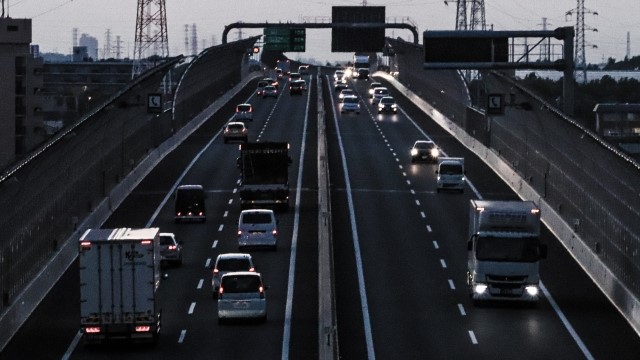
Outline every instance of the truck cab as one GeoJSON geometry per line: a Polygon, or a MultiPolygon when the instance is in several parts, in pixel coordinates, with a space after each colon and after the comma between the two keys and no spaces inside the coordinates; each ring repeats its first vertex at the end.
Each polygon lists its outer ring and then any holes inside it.
{"type": "Polygon", "coordinates": [[[200,185],[181,185],[176,189],[175,196],[175,221],[176,223],[184,221],[197,221],[206,222],[206,214],[205,193],[203,187],[200,185]]]}

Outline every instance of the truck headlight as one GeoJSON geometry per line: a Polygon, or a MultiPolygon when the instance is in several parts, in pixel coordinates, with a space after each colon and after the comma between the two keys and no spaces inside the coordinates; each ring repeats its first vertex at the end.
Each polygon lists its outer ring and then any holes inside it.
{"type": "Polygon", "coordinates": [[[538,286],[534,285],[529,285],[525,287],[525,291],[526,291],[528,295],[533,296],[537,296],[539,292],[538,286]]]}
{"type": "Polygon", "coordinates": [[[431,150],[431,155],[434,159],[435,158],[439,156],[439,150],[435,148],[431,150]]]}
{"type": "Polygon", "coordinates": [[[487,285],[485,284],[479,283],[474,286],[474,292],[478,294],[483,294],[487,289],[487,285]]]}
{"type": "Polygon", "coordinates": [[[411,149],[411,155],[414,156],[418,155],[418,150],[414,148],[415,149],[411,149]]]}

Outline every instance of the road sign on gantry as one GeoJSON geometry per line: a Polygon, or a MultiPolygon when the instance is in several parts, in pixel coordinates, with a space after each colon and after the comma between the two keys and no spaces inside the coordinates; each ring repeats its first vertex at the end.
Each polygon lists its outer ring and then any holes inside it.
{"type": "Polygon", "coordinates": [[[332,30],[332,52],[381,52],[384,46],[385,24],[385,6],[332,6],[332,24],[351,24],[347,27],[334,27],[332,30]],[[381,25],[376,27],[367,27],[366,24],[370,24],[381,25]]]}
{"type": "Polygon", "coordinates": [[[290,28],[289,36],[290,44],[290,51],[299,52],[304,52],[306,43],[306,28],[290,28]]]}

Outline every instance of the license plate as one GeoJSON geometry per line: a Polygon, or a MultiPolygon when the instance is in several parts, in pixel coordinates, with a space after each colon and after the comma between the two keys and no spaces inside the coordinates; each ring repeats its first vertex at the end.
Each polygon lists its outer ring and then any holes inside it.
{"type": "Polygon", "coordinates": [[[249,302],[243,301],[237,301],[233,303],[234,308],[243,309],[245,309],[249,307],[249,302]]]}
{"type": "Polygon", "coordinates": [[[512,293],[511,289],[501,289],[500,294],[503,295],[511,295],[512,293]]]}

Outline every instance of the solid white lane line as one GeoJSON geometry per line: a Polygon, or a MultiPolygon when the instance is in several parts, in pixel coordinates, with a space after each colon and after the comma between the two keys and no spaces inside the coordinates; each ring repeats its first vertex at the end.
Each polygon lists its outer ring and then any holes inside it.
{"type": "Polygon", "coordinates": [[[189,308],[188,313],[189,315],[193,314],[196,304],[195,302],[192,302],[189,308]]]}
{"type": "Polygon", "coordinates": [[[187,330],[186,329],[182,329],[184,330],[181,330],[180,337],[179,335],[178,343],[183,343],[186,335],[187,330]]]}
{"type": "MultiPolygon", "coordinates": [[[[346,157],[339,124],[337,117],[334,112],[334,120],[340,151],[342,166],[346,187],[346,191],[351,225],[352,238],[356,262],[357,274],[359,289],[359,293],[361,305],[365,340],[367,351],[367,360],[375,360],[375,351],[373,341],[367,296],[365,285],[365,281],[362,258],[360,247],[355,213],[351,186],[346,157]]],[[[331,96],[332,106],[336,107],[333,100],[331,96]]],[[[395,160],[399,163],[399,158],[395,160]]]]}
{"type": "Polygon", "coordinates": [[[203,285],[204,281],[204,279],[200,279],[197,286],[197,289],[201,289],[203,285]]]}
{"type": "Polygon", "coordinates": [[[469,336],[473,345],[478,344],[478,342],[474,333],[472,330],[468,330],[469,336]]]}
{"type": "Polygon", "coordinates": [[[68,360],[71,356],[75,348],[76,348],[82,337],[82,331],[79,330],[76,334],[70,345],[66,351],[61,359],[62,360],[68,360]]]}
{"type": "Polygon", "coordinates": [[[461,305],[459,302],[458,307],[459,311],[461,315],[462,316],[466,316],[466,312],[462,303],[461,305]]]}
{"type": "Polygon", "coordinates": [[[567,330],[578,346],[581,350],[584,356],[589,360],[593,360],[594,358],[568,320],[544,285],[542,281],[540,281],[539,286],[552,307],[564,325],[567,330]]]}
{"type": "Polygon", "coordinates": [[[300,209],[302,182],[302,177],[304,170],[304,165],[303,161],[305,156],[309,107],[311,90],[307,96],[307,101],[303,126],[300,154],[298,165],[298,175],[296,185],[295,211],[294,218],[291,245],[287,286],[287,294],[285,312],[283,335],[281,355],[281,360],[289,360],[291,330],[292,313],[294,290],[297,250],[297,246],[300,218],[300,209]]]}

